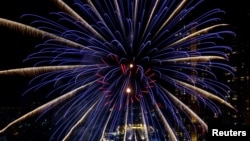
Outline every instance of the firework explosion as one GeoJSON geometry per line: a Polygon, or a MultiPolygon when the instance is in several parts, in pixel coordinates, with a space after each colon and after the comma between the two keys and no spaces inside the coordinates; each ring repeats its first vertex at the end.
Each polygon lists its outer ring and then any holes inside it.
{"type": "Polygon", "coordinates": [[[55,139],[66,140],[103,140],[112,136],[124,140],[136,138],[143,140],[163,139],[168,136],[169,140],[174,141],[180,138],[175,132],[181,130],[187,139],[190,139],[189,130],[184,126],[189,121],[183,119],[190,119],[189,123],[198,123],[204,133],[208,130],[206,123],[192,109],[187,99],[194,99],[201,104],[205,105],[217,115],[221,112],[216,104],[220,104],[235,109],[224,99],[230,92],[230,88],[218,81],[214,70],[221,70],[233,74],[233,70],[227,63],[231,47],[220,44],[224,36],[233,35],[231,31],[225,30],[225,26],[217,16],[224,12],[219,9],[215,9],[193,16],[195,9],[201,4],[202,0],[189,1],[185,0],[170,1],[166,0],[155,0],[151,1],[141,0],[75,0],[71,6],[60,0],[53,0],[57,6],[61,8],[62,12],[50,12],[50,18],[32,14],[26,14],[21,17],[31,20],[31,26],[0,18],[0,25],[48,39],[37,47],[38,51],[28,56],[25,61],[34,63],[34,67],[12,69],[0,71],[1,75],[11,74],[30,75],[35,76],[30,84],[34,84],[25,93],[51,85],[55,87],[48,94],[48,98],[59,93],[60,95],[52,100],[40,106],[8,124],[0,132],[4,133],[21,122],[33,116],[41,116],[52,109],[56,108],[55,118],[57,119],[54,132],[51,136],[51,140],[55,139]]]}

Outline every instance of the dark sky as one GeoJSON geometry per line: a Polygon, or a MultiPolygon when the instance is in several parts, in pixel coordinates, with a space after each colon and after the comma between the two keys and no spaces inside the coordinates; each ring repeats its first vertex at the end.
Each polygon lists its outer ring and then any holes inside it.
{"type": "MultiPolygon", "coordinates": [[[[0,56],[0,69],[6,69],[22,67],[28,64],[22,62],[25,57],[33,51],[33,47],[37,44],[41,42],[41,40],[34,37],[30,36],[0,27],[0,38],[1,42],[0,47],[1,47],[0,56]]],[[[246,42],[250,40],[250,36],[248,36],[250,32],[250,15],[249,8],[250,10],[249,2],[250,0],[208,0],[199,8],[203,9],[211,7],[216,8],[220,8],[224,10],[226,14],[223,20],[228,23],[231,24],[236,33],[239,40],[246,42]]],[[[44,15],[51,11],[56,11],[57,8],[51,0],[6,0],[0,2],[0,17],[10,19],[16,21],[22,21],[20,18],[21,15],[27,13],[32,13],[40,15],[44,15]]],[[[1,76],[0,79],[2,92],[0,95],[0,103],[10,103],[14,102],[16,104],[18,103],[20,97],[15,95],[19,95],[27,88],[27,84],[29,79],[21,77],[12,76],[4,77],[1,76]]]]}

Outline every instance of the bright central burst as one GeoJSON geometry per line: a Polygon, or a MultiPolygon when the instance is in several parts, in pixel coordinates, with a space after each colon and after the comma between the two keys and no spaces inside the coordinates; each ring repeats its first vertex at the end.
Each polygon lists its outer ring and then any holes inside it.
{"type": "Polygon", "coordinates": [[[69,4],[59,0],[53,0],[58,7],[62,9],[62,12],[51,12],[49,18],[31,14],[26,14],[21,17],[31,21],[30,26],[5,19],[0,19],[0,25],[19,30],[35,36],[46,37],[47,41],[37,46],[38,51],[28,56],[25,61],[35,62],[34,67],[21,68],[0,71],[1,75],[10,74],[33,75],[37,76],[32,81],[33,85],[27,92],[40,89],[45,86],[55,86],[47,96],[57,97],[8,124],[1,132],[6,132],[12,127],[32,116],[41,114],[54,108],[59,109],[54,118],[56,119],[54,132],[51,136],[51,140],[55,139],[64,140],[117,140],[162,140],[166,139],[172,141],[190,139],[190,135],[186,125],[199,124],[204,134],[208,127],[192,108],[201,104],[208,106],[216,114],[221,112],[216,104],[221,104],[234,109],[225,99],[231,90],[217,79],[216,74],[219,70],[232,73],[233,69],[227,64],[228,56],[231,50],[230,46],[223,45],[224,36],[233,35],[234,33],[225,29],[226,25],[217,16],[225,12],[218,9],[212,9],[208,11],[201,12],[195,9],[201,4],[202,0],[154,0],[150,1],[146,0],[75,0],[69,4]],[[177,132],[181,132],[185,136],[180,136],[177,132]],[[192,105],[191,98],[195,104],[192,105]]]}

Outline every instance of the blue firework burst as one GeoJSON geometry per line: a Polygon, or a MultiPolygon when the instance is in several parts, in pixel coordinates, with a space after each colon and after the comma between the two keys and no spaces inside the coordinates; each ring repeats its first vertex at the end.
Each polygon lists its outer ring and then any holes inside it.
{"type": "Polygon", "coordinates": [[[0,24],[9,27],[47,38],[44,43],[37,45],[38,51],[28,56],[25,61],[35,62],[33,67],[0,71],[0,74],[18,73],[35,76],[31,83],[33,84],[27,92],[40,89],[46,86],[54,86],[47,95],[55,98],[8,124],[1,132],[5,132],[11,127],[28,118],[56,108],[55,119],[55,132],[51,135],[51,139],[69,140],[102,140],[106,138],[127,139],[138,138],[142,140],[161,139],[177,140],[182,137],[175,134],[179,130],[189,139],[189,130],[184,125],[188,124],[199,123],[202,131],[207,132],[207,124],[192,109],[191,99],[206,105],[216,114],[221,112],[216,103],[219,103],[234,109],[224,98],[229,94],[230,88],[218,80],[216,75],[217,69],[233,74],[233,68],[226,63],[232,48],[223,44],[224,37],[235,34],[226,29],[227,24],[223,24],[218,16],[223,11],[219,9],[213,9],[203,13],[195,13],[195,9],[204,1],[200,0],[187,1],[183,0],[172,1],[164,0],[155,0],[151,1],[139,0],[96,0],[90,1],[74,0],[72,7],[60,0],[53,0],[61,8],[63,12],[50,12],[50,18],[32,14],[26,14],[21,17],[31,19],[30,26],[5,19],[0,19],[0,24]]]}

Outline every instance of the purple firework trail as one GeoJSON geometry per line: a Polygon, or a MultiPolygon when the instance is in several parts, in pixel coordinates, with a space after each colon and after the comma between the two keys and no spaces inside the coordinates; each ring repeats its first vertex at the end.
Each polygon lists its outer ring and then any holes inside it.
{"type": "Polygon", "coordinates": [[[32,116],[42,115],[53,108],[57,108],[56,117],[56,128],[50,139],[67,140],[104,140],[107,136],[119,135],[123,141],[135,137],[145,140],[162,139],[167,135],[170,141],[174,141],[181,138],[175,134],[177,130],[182,130],[186,138],[190,139],[189,131],[185,126],[183,118],[190,119],[190,123],[199,123],[205,133],[208,129],[206,124],[183,98],[194,98],[208,107],[216,114],[220,113],[218,103],[234,109],[224,98],[230,93],[230,88],[218,80],[214,70],[221,70],[233,74],[233,68],[227,64],[231,47],[219,43],[228,35],[235,35],[232,31],[226,30],[227,24],[222,23],[218,15],[225,12],[219,9],[212,9],[193,16],[195,9],[204,1],[200,0],[155,0],[151,1],[141,0],[73,0],[74,5],[70,6],[61,0],[53,0],[57,6],[61,8],[62,12],[50,12],[51,17],[44,17],[32,14],[25,14],[21,17],[33,19],[29,26],[18,22],[0,18],[0,25],[39,37],[48,38],[41,44],[37,45],[38,51],[28,56],[25,61],[35,62],[34,67],[12,69],[0,71],[0,75],[12,74],[29,75],[35,76],[31,82],[32,86],[27,91],[37,90],[48,85],[55,86],[47,96],[52,96],[60,92],[59,96],[47,102],[10,123],[0,130],[0,134],[6,132],[12,127],[32,116]]]}

